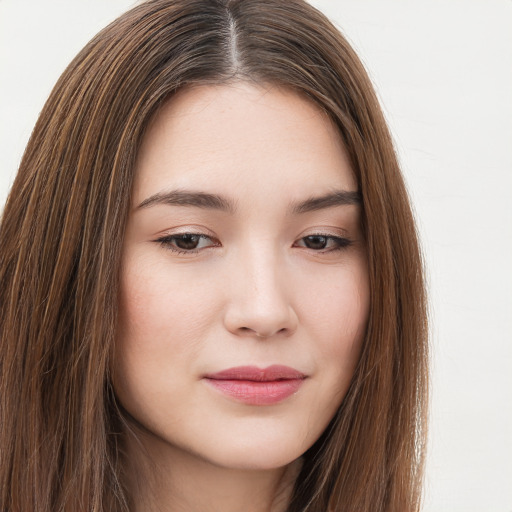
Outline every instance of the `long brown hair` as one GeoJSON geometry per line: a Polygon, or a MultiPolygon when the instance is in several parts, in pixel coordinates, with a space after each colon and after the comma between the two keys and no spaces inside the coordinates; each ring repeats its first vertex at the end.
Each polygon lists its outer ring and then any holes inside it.
{"type": "Polygon", "coordinates": [[[363,200],[363,220],[367,245],[372,306],[361,358],[346,398],[323,436],[306,452],[288,511],[406,512],[419,510],[425,438],[427,371],[426,311],[421,258],[409,202],[386,124],[365,69],[345,39],[321,13],[300,0],[152,0],[138,5],[98,34],[77,56],[59,79],[37,122],[3,212],[0,234],[0,510],[16,512],[129,511],[130,499],[123,473],[123,426],[110,384],[109,369],[115,335],[120,256],[131,191],[135,157],[148,120],[173,92],[188,85],[245,80],[283,85],[315,101],[335,122],[349,154],[363,200]]]}

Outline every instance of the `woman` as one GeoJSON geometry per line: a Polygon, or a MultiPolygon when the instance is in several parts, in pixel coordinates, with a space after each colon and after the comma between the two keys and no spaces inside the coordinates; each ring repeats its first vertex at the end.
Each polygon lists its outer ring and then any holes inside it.
{"type": "Polygon", "coordinates": [[[147,510],[397,511],[419,509],[425,428],[426,354],[425,303],[419,250],[409,204],[386,125],[366,73],[350,46],[322,15],[302,1],[252,0],[150,0],[132,9],[95,37],[64,72],[43,110],[27,148],[4,211],[0,234],[1,509],[14,511],[147,510]]]}

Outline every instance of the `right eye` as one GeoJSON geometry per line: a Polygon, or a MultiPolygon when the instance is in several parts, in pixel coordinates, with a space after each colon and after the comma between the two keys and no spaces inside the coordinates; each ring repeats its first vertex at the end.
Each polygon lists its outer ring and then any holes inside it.
{"type": "Polygon", "coordinates": [[[207,235],[194,233],[183,233],[179,234],[168,235],[155,240],[158,242],[164,247],[172,251],[182,254],[191,254],[196,253],[205,248],[218,246],[220,244],[207,235]]]}

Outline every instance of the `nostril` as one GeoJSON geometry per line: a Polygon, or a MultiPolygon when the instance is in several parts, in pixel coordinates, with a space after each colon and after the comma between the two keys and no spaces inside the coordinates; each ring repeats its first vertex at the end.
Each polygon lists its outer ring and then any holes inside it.
{"type": "Polygon", "coordinates": [[[258,338],[269,338],[276,335],[281,334],[288,332],[288,329],[285,327],[275,331],[263,333],[255,329],[247,327],[240,327],[239,330],[240,333],[245,333],[250,334],[257,337],[258,338]]]}
{"type": "Polygon", "coordinates": [[[245,337],[252,337],[260,339],[267,339],[276,336],[282,337],[291,335],[295,330],[297,326],[298,319],[294,309],[289,305],[280,304],[279,307],[260,307],[256,304],[233,301],[226,310],[223,320],[225,326],[229,332],[238,336],[245,337]]]}

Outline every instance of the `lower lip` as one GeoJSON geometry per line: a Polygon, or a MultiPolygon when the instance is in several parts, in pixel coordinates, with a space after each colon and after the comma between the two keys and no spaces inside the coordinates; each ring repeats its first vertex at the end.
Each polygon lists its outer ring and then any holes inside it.
{"type": "Polygon", "coordinates": [[[271,381],[256,381],[220,379],[216,379],[206,378],[208,384],[229,397],[249,405],[269,405],[279,403],[297,392],[302,384],[304,379],[291,379],[271,381]]]}

